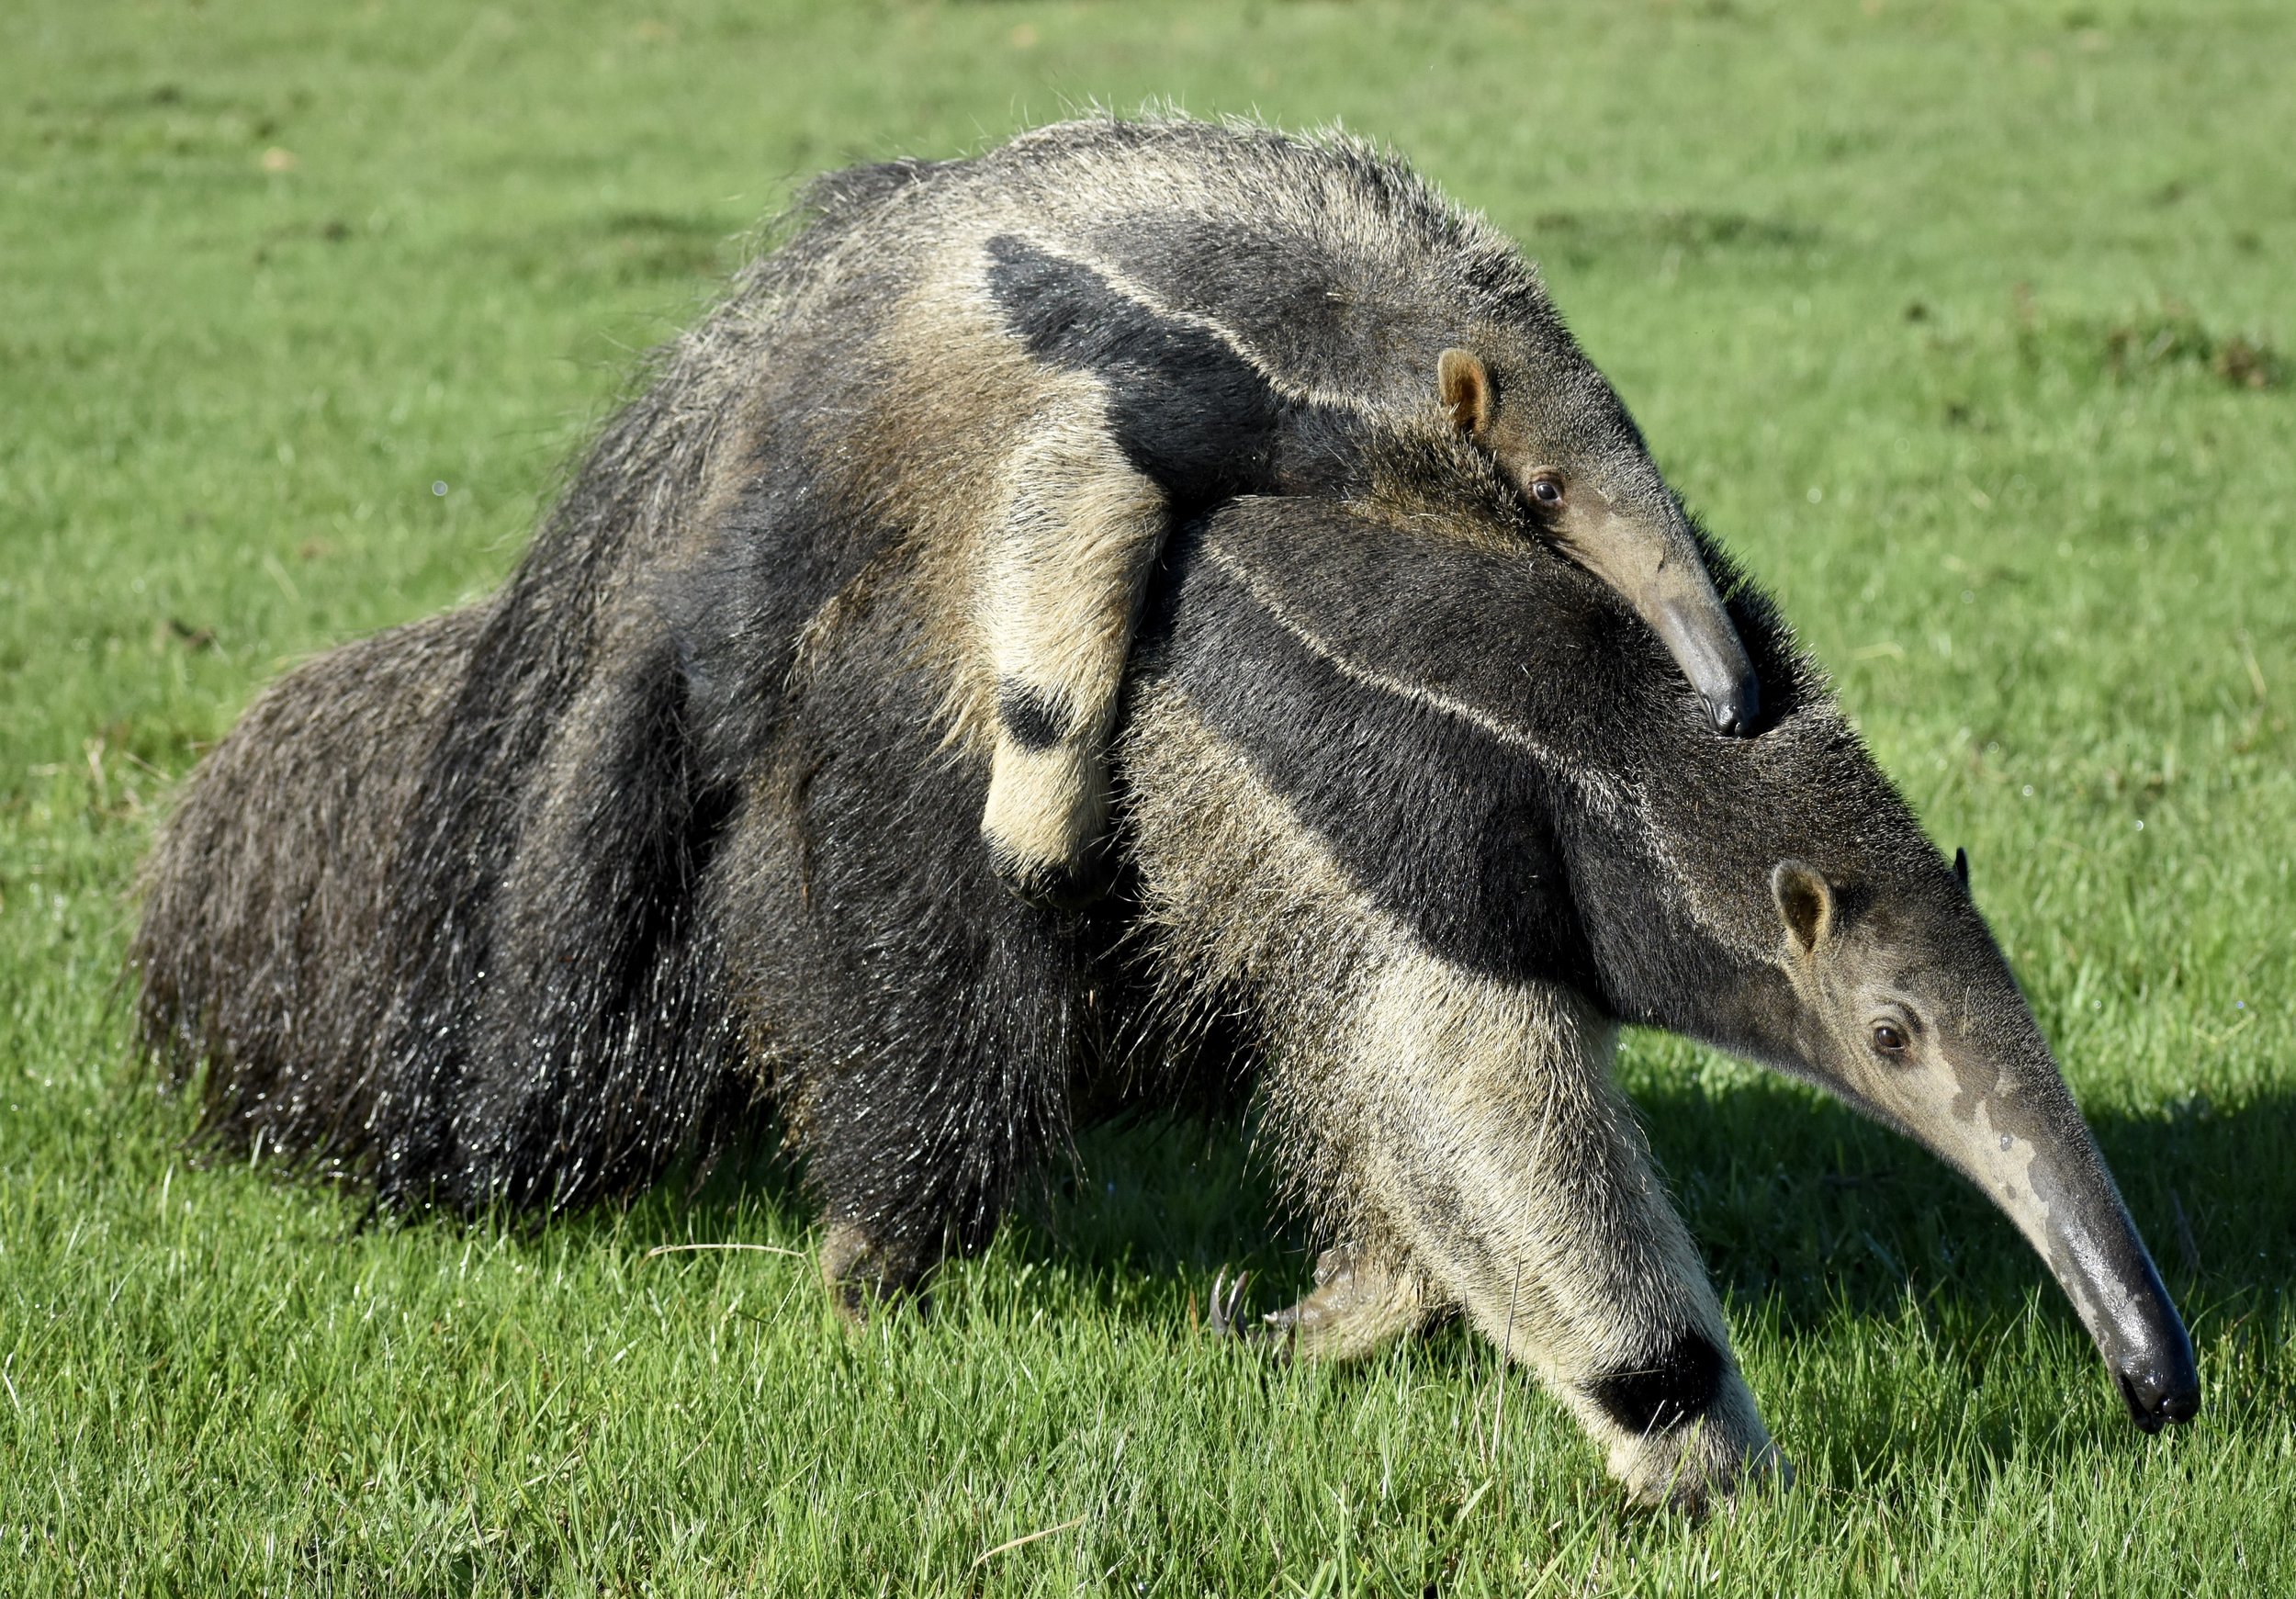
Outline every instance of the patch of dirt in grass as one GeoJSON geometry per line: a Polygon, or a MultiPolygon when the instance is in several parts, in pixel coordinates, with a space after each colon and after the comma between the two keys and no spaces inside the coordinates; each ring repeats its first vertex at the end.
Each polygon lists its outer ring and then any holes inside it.
{"type": "Polygon", "coordinates": [[[2055,318],[2035,310],[2029,297],[2019,298],[2019,347],[2028,366],[2056,365],[2128,384],[2180,375],[2205,374],[2236,389],[2262,390],[2287,387],[2290,375],[2290,362],[2261,333],[2230,332],[2205,323],[2189,307],[2172,299],[2149,311],[2110,319],[2080,317],[2055,318]]]}
{"type": "Polygon", "coordinates": [[[535,281],[602,280],[621,284],[681,279],[715,280],[737,265],[739,230],[718,217],[646,209],[616,211],[594,218],[576,220],[506,242],[521,274],[535,281]]]}
{"type": "Polygon", "coordinates": [[[1559,259],[1575,267],[1622,256],[1702,258],[1726,253],[1803,253],[1818,246],[1825,238],[1820,229],[1790,220],[1733,211],[1664,208],[1649,209],[1604,211],[1549,210],[1535,217],[1526,238],[1531,253],[1542,259],[1559,259]]]}
{"type": "Polygon", "coordinates": [[[2286,363],[2267,342],[2240,335],[2219,335],[2188,311],[2177,307],[2155,316],[2118,323],[2102,332],[2104,364],[2116,378],[2128,379],[2174,366],[2204,367],[2234,388],[2263,388],[2279,386],[2286,377],[2286,363]]]}

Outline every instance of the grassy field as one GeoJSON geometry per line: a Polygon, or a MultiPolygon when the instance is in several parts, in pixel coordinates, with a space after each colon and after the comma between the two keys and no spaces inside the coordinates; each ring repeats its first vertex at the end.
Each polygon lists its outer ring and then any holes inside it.
{"type": "Polygon", "coordinates": [[[1527,5],[286,4],[14,4],[0,19],[0,1589],[10,1593],[2261,1593],[2296,1590],[2296,13],[2276,5],[1527,5]],[[1381,136],[1527,242],[1677,484],[1778,594],[1940,840],[1969,846],[1977,886],[2191,1324],[2209,1390],[2200,1424],[2153,1441],[2133,1433],[2068,1309],[2005,1222],[1923,1154],[1806,1092],[1657,1036],[1630,1039],[1623,1069],[1728,1301],[1750,1381],[1802,1476],[1793,1494],[1696,1526],[1627,1513],[1566,1417],[1456,1330],[1348,1372],[1269,1369],[1192,1335],[1193,1306],[1220,1266],[1255,1262],[1275,1292],[1306,1268],[1232,1127],[1097,1133],[1080,1174],[943,1282],[936,1314],[840,1332],[803,1259],[809,1218],[772,1169],[527,1235],[427,1222],[360,1230],[356,1199],[191,1159],[185,1110],[137,1075],[118,989],[133,869],[172,783],[287,661],[491,586],[636,354],[691,318],[794,180],[854,158],[958,152],[1089,101],[1131,107],[1150,97],[1381,136]],[[650,1256],[676,1241],[771,1247],[650,1256]]]}

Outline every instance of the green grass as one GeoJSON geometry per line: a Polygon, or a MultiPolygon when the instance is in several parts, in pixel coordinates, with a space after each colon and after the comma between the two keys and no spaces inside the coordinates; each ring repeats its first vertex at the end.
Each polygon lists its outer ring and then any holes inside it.
{"type": "Polygon", "coordinates": [[[1206,1592],[2285,1593],[2296,1586],[2296,948],[2289,924],[2296,823],[2296,308],[2287,290],[2296,243],[2296,14],[2280,6],[1330,5],[118,5],[18,0],[0,15],[0,1588],[11,1592],[1206,1592]],[[2007,1226],[1925,1155],[1806,1093],[1664,1039],[1630,1039],[1623,1069],[1728,1301],[1751,1383],[1802,1475],[1792,1495],[1697,1526],[1627,1513],[1562,1413],[1455,1330],[1349,1372],[1270,1370],[1191,1335],[1191,1305],[1221,1264],[1255,1260],[1276,1289],[1305,1267],[1231,1127],[1096,1134],[1081,1177],[943,1280],[937,1313],[842,1334],[799,1257],[761,1252],[647,1255],[666,1240],[806,1246],[786,1176],[763,1168],[530,1235],[429,1222],[359,1229],[356,1199],[187,1159],[185,1112],[134,1072],[117,987],[134,866],[170,783],[286,661],[489,588],[635,353],[692,317],[748,227],[807,173],[862,156],[954,152],[1085,102],[1149,98],[1377,133],[1528,242],[1680,487],[1779,595],[1941,842],[1970,847],[1976,884],[2193,1327],[2209,1393],[2200,1425],[2151,1442],[2132,1433],[2066,1307],[2007,1226]]]}

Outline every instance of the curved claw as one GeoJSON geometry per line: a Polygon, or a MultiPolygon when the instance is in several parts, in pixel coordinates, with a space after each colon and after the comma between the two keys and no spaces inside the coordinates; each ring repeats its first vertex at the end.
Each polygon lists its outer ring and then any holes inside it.
{"type": "Polygon", "coordinates": [[[1215,1278],[1208,1306],[1207,1323],[1212,1336],[1221,1339],[1239,1338],[1243,1335],[1235,1317],[1251,1275],[1248,1271],[1239,1272],[1231,1284],[1223,1269],[1215,1278]]]}
{"type": "Polygon", "coordinates": [[[1286,1360],[1350,1360],[1369,1354],[1429,1323],[1436,1306],[1421,1279],[1406,1267],[1345,1244],[1323,1250],[1315,1263],[1313,1290],[1292,1304],[1263,1315],[1254,1335],[1286,1360]]]}

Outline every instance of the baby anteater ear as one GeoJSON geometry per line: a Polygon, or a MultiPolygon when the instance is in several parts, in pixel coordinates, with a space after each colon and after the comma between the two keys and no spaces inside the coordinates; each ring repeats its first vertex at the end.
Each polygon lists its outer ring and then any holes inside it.
{"type": "Polygon", "coordinates": [[[1802,953],[1812,952],[1829,933],[1834,917],[1834,895],[1829,884],[1817,871],[1799,861],[1781,861],[1773,869],[1771,883],[1773,898],[1786,929],[1802,953]]]}
{"type": "Polygon", "coordinates": [[[1437,379],[1440,401],[1456,428],[1480,440],[1487,434],[1496,408],[1495,389],[1482,361],[1464,349],[1454,347],[1444,350],[1438,359],[1437,379]]]}
{"type": "Polygon", "coordinates": [[[1965,895],[1969,889],[1969,865],[1965,849],[1957,847],[1953,862],[1953,871],[1965,895]]]}

